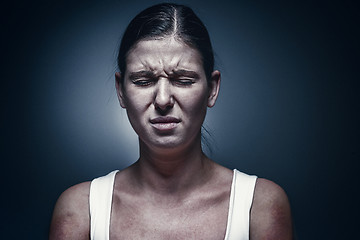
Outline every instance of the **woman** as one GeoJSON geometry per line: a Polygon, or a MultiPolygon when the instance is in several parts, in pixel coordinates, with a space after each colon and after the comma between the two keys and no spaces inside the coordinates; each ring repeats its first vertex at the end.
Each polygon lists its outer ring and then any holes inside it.
{"type": "Polygon", "coordinates": [[[223,167],[214,162],[203,153],[201,146],[201,128],[208,107],[213,107],[218,96],[220,84],[220,71],[213,70],[214,60],[211,43],[206,28],[189,7],[173,4],[159,4],[145,10],[134,18],[124,33],[119,51],[118,60],[119,72],[115,74],[117,94],[122,107],[126,109],[131,125],[139,136],[140,156],[137,162],[122,171],[115,171],[106,176],[71,187],[61,195],[55,207],[50,233],[50,239],[221,239],[292,239],[292,227],[289,203],[283,190],[273,182],[223,167]]]}

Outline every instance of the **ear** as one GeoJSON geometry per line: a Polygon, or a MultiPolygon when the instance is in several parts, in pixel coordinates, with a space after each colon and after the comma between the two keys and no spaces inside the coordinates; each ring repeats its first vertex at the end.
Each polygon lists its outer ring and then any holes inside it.
{"type": "Polygon", "coordinates": [[[210,84],[209,88],[208,107],[212,107],[214,106],[218,96],[220,88],[221,76],[220,72],[217,70],[216,70],[212,72],[210,84]]]}
{"type": "Polygon", "coordinates": [[[121,74],[120,72],[116,72],[115,75],[115,82],[117,94],[120,105],[122,108],[126,108],[126,106],[124,96],[123,87],[121,83],[121,74]]]}

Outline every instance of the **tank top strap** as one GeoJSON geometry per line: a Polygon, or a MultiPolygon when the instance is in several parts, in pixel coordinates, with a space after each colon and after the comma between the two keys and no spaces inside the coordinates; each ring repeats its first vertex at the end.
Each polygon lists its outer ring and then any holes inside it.
{"type": "MultiPolygon", "coordinates": [[[[225,240],[249,240],[249,235],[250,209],[251,209],[254,191],[257,177],[255,176],[251,176],[234,169],[233,179],[231,189],[229,208],[228,219],[225,240]]],[[[109,236],[110,220],[112,200],[114,182],[116,174],[119,170],[115,170],[107,175],[102,177],[97,178],[92,181],[90,187],[89,201],[90,209],[90,240],[109,240],[109,236]]]]}
{"type": "Polygon", "coordinates": [[[249,240],[250,215],[250,211],[252,204],[254,192],[257,176],[249,175],[246,174],[234,169],[233,179],[231,189],[229,208],[227,227],[226,231],[225,240],[249,240]]]}
{"type": "Polygon", "coordinates": [[[119,170],[115,170],[105,176],[93,179],[90,186],[89,202],[90,210],[90,240],[109,240],[109,236],[110,220],[112,200],[114,182],[116,174],[119,170]]]}

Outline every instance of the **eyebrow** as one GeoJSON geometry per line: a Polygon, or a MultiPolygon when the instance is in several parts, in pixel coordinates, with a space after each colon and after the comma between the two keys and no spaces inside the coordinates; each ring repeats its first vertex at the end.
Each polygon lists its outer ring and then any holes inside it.
{"type": "MultiPolygon", "coordinates": [[[[177,70],[173,70],[171,74],[168,74],[173,77],[178,77],[182,76],[197,79],[201,78],[200,77],[198,73],[194,71],[184,70],[185,69],[181,69],[177,70]]],[[[129,79],[132,80],[136,80],[136,79],[145,77],[146,78],[156,78],[156,74],[155,73],[151,71],[143,70],[144,71],[133,72],[129,73],[129,79]]]]}
{"type": "Polygon", "coordinates": [[[156,76],[154,72],[150,71],[140,71],[136,72],[132,72],[129,74],[129,78],[130,80],[134,80],[142,77],[151,78],[155,78],[156,76]]]}
{"type": "Polygon", "coordinates": [[[177,70],[174,70],[171,75],[174,75],[178,77],[178,76],[191,77],[189,78],[199,79],[200,77],[198,73],[194,71],[185,70],[181,69],[177,70]]]}

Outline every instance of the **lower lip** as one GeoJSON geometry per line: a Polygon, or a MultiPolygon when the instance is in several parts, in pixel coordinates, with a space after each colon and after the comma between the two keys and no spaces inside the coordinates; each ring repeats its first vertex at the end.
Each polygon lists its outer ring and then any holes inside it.
{"type": "Polygon", "coordinates": [[[154,123],[152,124],[154,128],[158,129],[156,130],[165,131],[171,130],[175,128],[176,128],[179,123],[175,122],[172,122],[168,123],[154,123]]]}

